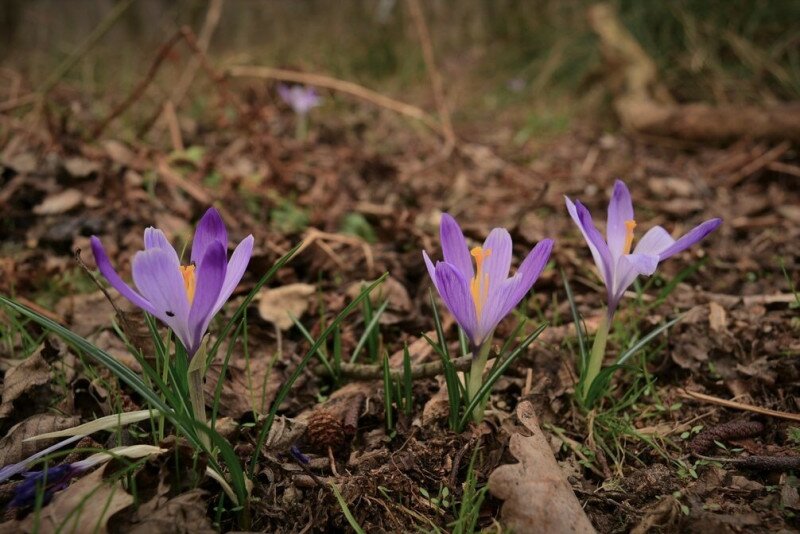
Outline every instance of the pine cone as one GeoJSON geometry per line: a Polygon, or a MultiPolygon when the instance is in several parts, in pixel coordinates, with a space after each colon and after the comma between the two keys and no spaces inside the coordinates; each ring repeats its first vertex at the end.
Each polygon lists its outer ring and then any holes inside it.
{"type": "Polygon", "coordinates": [[[335,449],[341,446],[344,442],[344,430],[342,426],[341,419],[338,415],[326,409],[317,409],[308,417],[307,438],[310,444],[316,448],[324,450],[330,447],[335,449]]]}

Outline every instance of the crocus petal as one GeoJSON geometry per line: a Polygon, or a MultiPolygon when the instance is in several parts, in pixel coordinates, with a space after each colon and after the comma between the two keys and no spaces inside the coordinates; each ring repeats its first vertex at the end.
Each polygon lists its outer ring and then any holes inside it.
{"type": "Polygon", "coordinates": [[[151,303],[154,310],[152,314],[160,319],[172,329],[187,349],[192,343],[188,327],[189,303],[180,269],[169,252],[158,248],[137,252],[132,263],[132,271],[133,279],[139,291],[151,303]]]}
{"type": "Polygon", "coordinates": [[[213,316],[214,309],[225,280],[227,265],[227,251],[221,242],[215,242],[208,247],[205,255],[197,268],[196,290],[189,314],[188,321],[192,339],[191,347],[186,347],[190,357],[199,348],[200,342],[213,316]]]}
{"type": "Polygon", "coordinates": [[[175,256],[176,263],[179,263],[179,258],[173,246],[171,245],[162,231],[153,227],[147,227],[144,232],[144,240],[145,250],[153,248],[160,248],[172,252],[175,256]]]}
{"type": "Polygon", "coordinates": [[[489,256],[484,260],[483,271],[489,278],[489,291],[491,292],[493,286],[496,286],[508,278],[512,256],[512,242],[511,237],[507,230],[500,228],[495,228],[490,233],[483,245],[484,250],[491,250],[489,256]]]}
{"type": "Polygon", "coordinates": [[[676,241],[669,247],[661,252],[660,257],[662,261],[688,248],[701,240],[714,230],[719,227],[722,222],[721,218],[715,218],[706,221],[697,226],[676,241]]]}
{"type": "Polygon", "coordinates": [[[92,236],[90,240],[91,246],[96,263],[101,273],[114,288],[124,297],[136,306],[153,315],[157,315],[154,306],[144,298],[121,279],[111,264],[102,244],[96,236],[92,236]]]}
{"type": "Polygon", "coordinates": [[[225,275],[225,279],[217,300],[213,309],[212,315],[217,313],[224,305],[230,297],[243,276],[251,258],[254,241],[253,235],[249,235],[243,240],[239,244],[234,251],[228,263],[225,275]]]}
{"type": "Polygon", "coordinates": [[[478,326],[474,303],[470,291],[468,282],[456,268],[447,262],[437,262],[435,267],[437,284],[440,296],[451,313],[473,342],[483,341],[475,337],[478,331],[478,326]]]}
{"type": "Polygon", "coordinates": [[[422,251],[424,261],[430,277],[438,292],[438,287],[436,279],[436,273],[434,264],[425,251],[422,251]]]}
{"type": "Polygon", "coordinates": [[[441,245],[445,262],[453,265],[466,280],[468,280],[474,277],[474,273],[471,256],[461,228],[451,215],[444,213],[441,218],[440,231],[441,245]]]}
{"type": "Polygon", "coordinates": [[[550,239],[544,239],[534,247],[520,266],[517,273],[512,277],[502,281],[496,288],[490,288],[489,297],[480,317],[480,331],[487,334],[494,330],[498,323],[515,308],[530,290],[549,260],[554,242],[550,239]]]}
{"type": "Polygon", "coordinates": [[[639,241],[634,249],[634,254],[652,254],[659,255],[663,251],[669,248],[675,241],[665,229],[659,226],[655,226],[649,230],[639,241]]]}
{"type": "Polygon", "coordinates": [[[608,246],[600,233],[596,228],[588,209],[579,202],[574,203],[567,197],[565,197],[566,203],[569,213],[580,229],[591,251],[595,263],[607,287],[611,287],[613,280],[613,267],[611,255],[608,246]]]}
{"type": "Polygon", "coordinates": [[[616,262],[619,257],[623,254],[623,249],[625,245],[627,233],[626,222],[634,219],[634,212],[630,193],[626,185],[620,180],[616,180],[611,199],[608,207],[606,239],[612,257],[612,261],[616,262]]]}
{"type": "Polygon", "coordinates": [[[280,97],[285,103],[289,104],[291,100],[291,89],[287,85],[283,84],[279,84],[277,90],[280,97]]]}
{"type": "Polygon", "coordinates": [[[214,207],[208,209],[198,223],[192,244],[191,261],[198,264],[205,255],[208,247],[215,242],[221,242],[226,248],[228,243],[228,239],[226,227],[220,215],[214,207]]]}
{"type": "Polygon", "coordinates": [[[609,289],[609,310],[614,310],[625,292],[639,275],[652,275],[655,271],[659,262],[659,255],[651,254],[642,254],[636,253],[634,254],[624,255],[619,258],[615,272],[615,278],[613,287],[609,289]]]}
{"type": "Polygon", "coordinates": [[[478,336],[481,340],[486,338],[497,326],[516,306],[528,291],[523,291],[521,286],[517,277],[512,277],[501,282],[500,284],[490,291],[488,299],[483,308],[479,319],[478,336]]]}

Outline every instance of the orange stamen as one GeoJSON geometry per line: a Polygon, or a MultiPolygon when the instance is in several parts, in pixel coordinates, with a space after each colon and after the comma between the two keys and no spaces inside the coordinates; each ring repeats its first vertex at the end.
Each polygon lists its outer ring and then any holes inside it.
{"type": "Polygon", "coordinates": [[[181,274],[183,278],[185,288],[188,300],[190,305],[192,304],[195,295],[196,283],[195,270],[195,265],[190,265],[186,266],[180,266],[181,274]]]}
{"type": "Polygon", "coordinates": [[[632,219],[625,221],[626,231],[626,237],[625,244],[623,250],[623,254],[630,254],[631,249],[633,242],[634,234],[634,230],[636,226],[636,221],[632,219]]]}
{"type": "Polygon", "coordinates": [[[476,274],[470,282],[470,289],[472,298],[474,303],[477,317],[480,317],[484,305],[488,297],[489,285],[489,279],[488,274],[483,274],[483,264],[485,259],[491,255],[491,249],[484,249],[481,247],[474,247],[471,251],[471,255],[475,258],[476,268],[476,274]]]}

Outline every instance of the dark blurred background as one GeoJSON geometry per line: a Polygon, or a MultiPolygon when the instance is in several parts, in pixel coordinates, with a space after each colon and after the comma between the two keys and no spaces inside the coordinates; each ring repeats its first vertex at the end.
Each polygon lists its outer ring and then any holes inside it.
{"type": "MultiPolygon", "coordinates": [[[[456,124],[469,129],[508,127],[507,137],[519,143],[531,137],[553,135],[567,130],[575,120],[608,118],[608,86],[599,82],[608,66],[602,60],[598,43],[587,22],[587,9],[593,2],[582,0],[430,0],[422,3],[456,124]]],[[[285,67],[340,77],[433,109],[420,43],[404,2],[393,0],[286,0],[282,1],[226,0],[209,48],[209,55],[220,68],[240,64],[285,67]]],[[[678,102],[701,101],[712,103],[768,103],[798,99],[800,91],[800,2],[777,0],[647,2],[624,0],[614,2],[621,20],[656,63],[662,81],[678,102]]],[[[17,92],[40,89],[88,36],[109,24],[106,32],[61,79],[59,84],[98,98],[123,95],[142,78],[160,45],[183,24],[200,31],[211,2],[150,0],[3,0],[0,4],[0,57],[3,66],[0,88],[23,85],[17,92]]],[[[157,87],[166,92],[182,71],[189,54],[178,46],[158,76],[157,87]]],[[[194,106],[203,107],[203,87],[210,82],[198,76],[189,97],[194,106]]]]}

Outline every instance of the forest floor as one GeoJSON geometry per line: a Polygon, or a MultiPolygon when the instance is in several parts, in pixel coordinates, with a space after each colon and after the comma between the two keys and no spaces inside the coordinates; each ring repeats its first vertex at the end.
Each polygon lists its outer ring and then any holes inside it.
{"type": "MultiPolygon", "coordinates": [[[[398,413],[393,430],[386,430],[382,380],[333,382],[313,361],[278,410],[288,431],[262,455],[252,493],[250,529],[277,533],[347,531],[348,521],[328,482],[335,482],[354,520],[367,532],[458,531],[460,518],[497,466],[517,462],[508,449],[510,436],[522,430],[514,409],[530,400],[564,474],[598,532],[772,532],[798,529],[800,440],[800,302],[794,291],[800,266],[800,157],[794,145],[748,141],[716,146],[608,132],[582,124],[547,141],[508,148],[461,141],[442,159],[439,138],[415,123],[367,105],[338,102],[336,112],[313,116],[307,140],[294,139],[294,114],[276,100],[273,89],[263,86],[232,94],[241,107],[235,115],[218,108],[197,121],[180,120],[160,144],[116,141],[110,127],[100,141],[83,142],[81,95],[57,94],[61,102],[35,122],[4,114],[0,151],[0,204],[2,208],[0,292],[65,325],[135,370],[138,365],[112,327],[115,309],[75,259],[76,252],[94,270],[88,237],[99,235],[123,278],[130,279],[130,259],[142,246],[142,231],[150,225],[163,229],[174,243],[186,243],[198,218],[211,205],[218,206],[234,243],[252,232],[256,240],[252,262],[223,319],[279,257],[302,240],[306,245],[277,275],[263,293],[247,314],[247,340],[234,343],[218,406],[219,420],[243,464],[253,457],[259,418],[308,348],[304,336],[285,316],[288,309],[316,337],[365,282],[389,272],[381,293],[388,302],[374,340],[358,361],[400,353],[407,342],[416,363],[437,359],[421,336],[434,328],[422,249],[439,258],[438,220],[444,211],[459,219],[470,242],[482,240],[494,226],[507,227],[514,240],[514,266],[543,237],[557,240],[550,264],[516,313],[496,330],[500,344],[520,317],[529,317],[529,331],[546,319],[550,326],[494,386],[484,422],[458,434],[446,428],[447,399],[440,376],[415,380],[411,416],[398,413]],[[723,225],[699,245],[660,266],[657,274],[633,287],[616,318],[607,355],[608,361],[650,330],[682,313],[684,318],[615,375],[611,391],[593,412],[583,412],[573,400],[577,343],[560,270],[564,271],[588,326],[601,313],[605,294],[584,241],[565,210],[564,195],[582,200],[602,224],[612,184],[618,177],[628,182],[642,229],[659,224],[677,236],[707,218],[722,217],[723,225]],[[310,460],[306,465],[288,452],[292,445],[310,460]]],[[[64,425],[141,407],[142,400],[101,368],[29,322],[13,320],[7,309],[0,334],[0,369],[4,374],[0,420],[2,465],[22,460],[34,450],[22,438],[64,425]],[[27,360],[37,362],[11,385],[7,377],[27,360]]],[[[135,477],[141,506],[124,506],[105,526],[114,532],[187,521],[197,531],[236,528],[232,515],[216,511],[222,491],[214,480],[186,474],[198,466],[173,462],[183,445],[173,439],[165,445],[171,452],[145,464],[135,477]]],[[[151,441],[148,421],[121,432],[96,434],[77,445],[94,448],[151,441]]],[[[347,362],[366,327],[363,315],[355,313],[344,324],[340,343],[347,362]]],[[[501,500],[488,493],[479,507],[478,527],[499,530],[501,500]]],[[[8,529],[30,521],[32,506],[7,509],[8,529]]],[[[206,383],[210,407],[222,369],[221,359],[211,366],[206,383]]],[[[0,505],[6,506],[21,482],[13,479],[0,487],[0,505]]],[[[456,327],[442,307],[448,341],[458,347],[456,327]]],[[[134,311],[113,289],[109,295],[122,310],[134,311]]]]}

